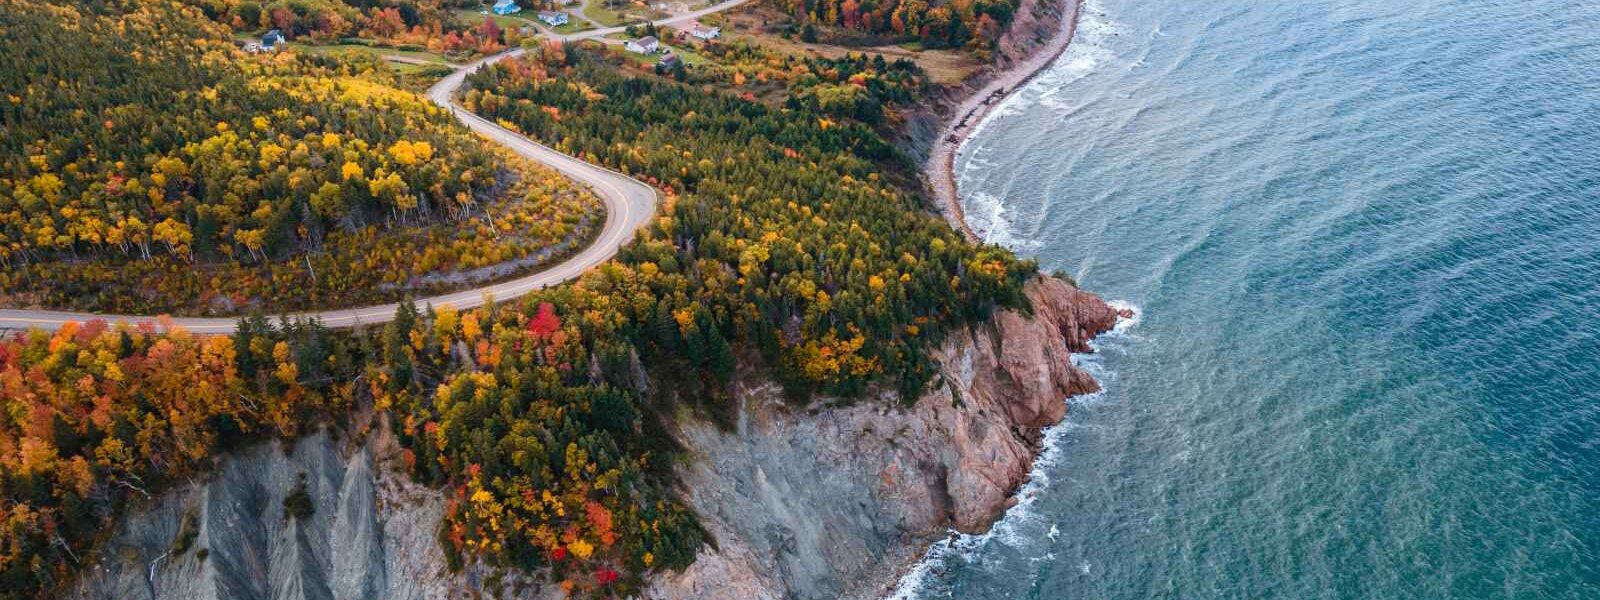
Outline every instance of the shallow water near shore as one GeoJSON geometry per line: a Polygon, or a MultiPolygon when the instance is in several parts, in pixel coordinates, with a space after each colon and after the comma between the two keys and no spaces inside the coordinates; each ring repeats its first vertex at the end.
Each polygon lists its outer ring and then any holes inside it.
{"type": "Polygon", "coordinates": [[[1448,0],[1267,3],[1090,0],[1077,39],[1062,59],[983,122],[955,165],[968,218],[978,233],[1076,277],[1084,287],[1141,308],[1139,322],[1099,341],[1099,354],[1082,359],[1106,391],[1074,400],[1020,502],[993,532],[942,543],[897,592],[902,598],[1600,598],[1600,32],[1600,5],[1549,0],[1448,0]]]}

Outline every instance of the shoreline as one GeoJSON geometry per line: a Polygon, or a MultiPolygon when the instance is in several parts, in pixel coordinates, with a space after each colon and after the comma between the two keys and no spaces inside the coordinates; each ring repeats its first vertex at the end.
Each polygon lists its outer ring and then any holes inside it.
{"type": "MultiPolygon", "coordinates": [[[[1026,53],[1025,58],[1007,67],[997,68],[978,78],[982,83],[976,90],[965,95],[944,123],[922,167],[924,183],[930,190],[936,206],[951,226],[973,242],[982,241],[966,220],[954,174],[954,159],[975,128],[1001,103],[1018,89],[1031,81],[1062,56],[1074,40],[1085,0],[1065,0],[1064,13],[1059,16],[1050,39],[1026,53]]],[[[944,546],[946,550],[960,535],[952,528],[945,536],[908,547],[910,554],[890,557],[892,578],[871,598],[886,600],[905,600],[911,597],[907,592],[916,587],[919,568],[944,546]]],[[[1000,513],[985,531],[990,532],[1019,502],[1019,495],[1034,478],[1038,460],[1048,450],[1042,443],[1031,451],[1027,478],[1007,494],[1007,500],[1000,513]]],[[[1134,311],[1116,306],[1118,318],[1114,331],[1133,319],[1134,311]]],[[[1051,428],[1065,421],[1064,417],[1051,428]]]]}
{"type": "Polygon", "coordinates": [[[982,241],[968,225],[960,200],[954,173],[955,157],[977,125],[983,121],[995,107],[1057,60],[1070,46],[1075,35],[1085,0],[1064,0],[1066,5],[1053,34],[1044,44],[1027,53],[1026,58],[1007,67],[994,69],[978,89],[964,97],[950,117],[946,119],[923,167],[925,183],[930,189],[938,207],[951,225],[972,241],[982,241]]]}

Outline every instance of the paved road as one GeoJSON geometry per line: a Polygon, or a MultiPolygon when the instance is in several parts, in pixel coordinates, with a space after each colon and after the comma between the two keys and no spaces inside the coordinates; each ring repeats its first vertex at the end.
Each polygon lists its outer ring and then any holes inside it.
{"type": "MultiPolygon", "coordinates": [[[[554,169],[587,186],[604,201],[607,221],[597,239],[587,248],[563,262],[539,272],[521,278],[466,291],[418,299],[419,306],[448,304],[461,309],[481,306],[491,297],[497,301],[516,298],[536,290],[572,280],[591,268],[610,259],[622,245],[631,240],[635,232],[652,218],[658,200],[654,189],[640,181],[562,153],[503,128],[456,105],[454,97],[468,74],[484,66],[524,52],[519,49],[497,54],[459,68],[429,89],[428,98],[449,110],[469,128],[523,156],[554,169]]],[[[93,319],[133,322],[156,320],[156,316],[101,314],[63,311],[0,309],[0,330],[42,329],[53,330],[70,321],[82,322],[93,319]]],[[[392,319],[399,305],[392,303],[374,306],[290,314],[290,318],[318,318],[328,327],[341,328],[383,323],[392,319]]],[[[236,326],[236,318],[173,317],[170,321],[198,334],[230,334],[236,326]]],[[[655,21],[658,26],[679,24],[743,4],[750,0],[729,0],[709,7],[655,21]]],[[[625,27],[610,27],[551,37],[563,40],[591,39],[625,31],[625,27]]]]}
{"type": "MultiPolygon", "coordinates": [[[[670,26],[684,23],[695,20],[708,15],[724,11],[744,4],[750,0],[726,0],[726,1],[696,10],[653,21],[657,26],[670,26]]],[[[569,40],[588,39],[624,32],[627,26],[616,26],[584,31],[564,36],[558,35],[549,36],[559,39],[569,40]]]]}
{"type": "MultiPolygon", "coordinates": [[[[620,40],[600,39],[608,35],[625,32],[629,25],[603,27],[567,34],[559,34],[542,22],[532,22],[544,38],[566,41],[593,39],[607,43],[621,43],[620,40]]],[[[720,12],[745,4],[751,0],[726,0],[726,1],[684,13],[650,21],[659,27],[676,25],[696,20],[702,17],[720,12]]],[[[599,23],[584,15],[583,10],[591,0],[587,0],[573,9],[566,10],[569,14],[598,27],[599,23]]],[[[641,20],[633,24],[643,25],[646,21],[641,20]]]]}

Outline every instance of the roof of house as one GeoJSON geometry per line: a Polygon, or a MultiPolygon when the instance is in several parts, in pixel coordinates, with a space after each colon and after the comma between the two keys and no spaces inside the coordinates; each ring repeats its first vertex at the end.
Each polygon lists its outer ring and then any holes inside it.
{"type": "Polygon", "coordinates": [[[280,30],[274,29],[263,35],[262,40],[265,43],[274,43],[285,40],[280,30]]]}
{"type": "Polygon", "coordinates": [[[501,7],[512,6],[516,5],[515,0],[497,0],[495,4],[496,7],[501,7]]]}
{"type": "Polygon", "coordinates": [[[641,46],[656,45],[660,42],[656,37],[652,36],[647,36],[632,41],[641,46]]]}
{"type": "Polygon", "coordinates": [[[561,11],[557,11],[543,10],[538,13],[539,17],[544,18],[554,18],[558,17],[565,16],[565,13],[561,11]]]}

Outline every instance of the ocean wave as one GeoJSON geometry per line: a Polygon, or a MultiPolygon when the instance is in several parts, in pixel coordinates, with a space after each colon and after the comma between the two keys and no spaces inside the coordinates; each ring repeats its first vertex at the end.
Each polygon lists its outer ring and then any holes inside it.
{"type": "Polygon", "coordinates": [[[1121,300],[1110,300],[1106,304],[1119,311],[1127,311],[1133,316],[1119,319],[1110,332],[1103,334],[1102,338],[1109,335],[1124,335],[1141,321],[1142,311],[1138,306],[1129,302],[1121,300]]]}
{"type": "Polygon", "coordinates": [[[979,138],[993,123],[1002,121],[1011,116],[1027,113],[1031,107],[1041,105],[1054,110],[1070,108],[1059,96],[1062,90],[1099,69],[1102,65],[1117,58],[1109,43],[1115,37],[1125,32],[1125,27],[1109,18],[1097,0],[1084,0],[1074,37],[1060,58],[1043,70],[1027,84],[1007,95],[978,122],[968,136],[969,140],[979,138]]]}
{"type": "MultiPolygon", "coordinates": [[[[901,578],[885,600],[915,600],[936,589],[946,571],[958,561],[971,564],[982,558],[981,550],[992,543],[1018,548],[1038,539],[1045,524],[1035,505],[1052,483],[1048,473],[1062,460],[1064,440],[1080,425],[1065,420],[1044,430],[1041,450],[1026,481],[1016,494],[1016,501],[986,533],[972,535],[951,531],[948,536],[931,545],[925,555],[901,578]]],[[[1056,112],[1076,110],[1067,103],[1064,90],[1117,57],[1108,42],[1123,31],[1121,26],[1109,18],[1097,0],[1085,0],[1074,40],[1060,59],[1026,86],[1008,96],[975,126],[968,140],[980,140],[957,149],[958,182],[962,188],[971,189],[971,184],[995,165],[994,150],[982,136],[990,125],[1039,105],[1056,112]]],[[[1014,208],[997,195],[979,192],[962,196],[968,224],[983,240],[1018,250],[1041,243],[1020,234],[1014,208]]],[[[1091,343],[1097,354],[1074,355],[1073,362],[1105,385],[1116,380],[1116,375],[1103,367],[1098,352],[1112,340],[1128,336],[1127,332],[1140,321],[1141,310],[1128,302],[1112,302],[1114,308],[1131,310],[1133,316],[1120,319],[1113,329],[1091,343]]],[[[1087,405],[1104,398],[1103,391],[1067,399],[1072,404],[1087,405]]],[[[1061,533],[1055,523],[1048,523],[1049,530],[1041,535],[1052,540],[1061,533]]]]}
{"type": "Polygon", "coordinates": [[[1021,99],[1031,97],[1031,103],[1056,111],[1072,109],[1071,97],[1065,93],[1076,82],[1098,71],[1105,65],[1116,63],[1117,55],[1111,43],[1113,39],[1127,32],[1126,26],[1110,18],[1097,0],[1085,0],[1073,40],[1061,57],[1020,92],[1007,99],[1003,106],[1013,98],[1021,99]]]}
{"type": "Polygon", "coordinates": [[[1021,235],[1018,230],[1017,216],[1013,207],[996,195],[981,192],[969,195],[965,217],[970,228],[985,242],[999,245],[1015,251],[1021,251],[1038,248],[1039,242],[1021,235]]]}
{"type": "MultiPolygon", "coordinates": [[[[977,123],[965,142],[957,149],[955,178],[959,189],[971,189],[995,164],[996,142],[983,136],[990,127],[1010,116],[1031,111],[1037,105],[1065,118],[1078,110],[1067,91],[1077,82],[1117,57],[1109,42],[1125,31],[1123,26],[1109,18],[1097,0],[1085,0],[1073,41],[1059,59],[1028,84],[1008,95],[984,118],[977,123]]],[[[967,194],[961,197],[968,224],[983,240],[1018,251],[1036,248],[1040,242],[1031,239],[1020,230],[1017,216],[1004,200],[987,194],[967,194]]]]}
{"type": "MultiPolygon", "coordinates": [[[[940,583],[941,577],[957,560],[968,565],[976,563],[984,557],[983,549],[996,543],[1011,547],[1022,547],[1042,537],[1033,533],[1045,526],[1044,518],[1034,507],[1051,485],[1050,474],[1062,459],[1067,435],[1079,427],[1074,423],[1064,420],[1045,429],[1042,438],[1042,450],[1032,466],[1027,479],[1016,494],[1016,501],[987,532],[979,534],[964,534],[953,530],[943,539],[932,544],[926,553],[897,583],[894,590],[883,600],[918,600],[940,583]]],[[[1110,301],[1111,307],[1130,310],[1133,316],[1120,318],[1112,330],[1101,335],[1090,343],[1094,353],[1074,355],[1073,362],[1105,385],[1115,380],[1115,373],[1104,368],[1100,358],[1102,350],[1127,337],[1130,330],[1140,322],[1142,311],[1138,306],[1124,301],[1110,301]]],[[[1070,404],[1091,404],[1105,397],[1104,391],[1067,398],[1070,404]]],[[[1061,532],[1053,521],[1043,537],[1053,542],[1061,532]]]]}

